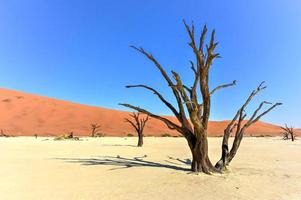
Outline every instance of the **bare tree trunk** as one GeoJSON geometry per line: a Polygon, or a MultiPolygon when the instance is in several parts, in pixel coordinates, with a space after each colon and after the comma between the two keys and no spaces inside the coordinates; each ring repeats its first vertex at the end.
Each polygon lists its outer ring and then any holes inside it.
{"type": "Polygon", "coordinates": [[[194,172],[203,172],[207,174],[211,174],[209,173],[213,171],[212,167],[208,157],[208,150],[206,147],[206,145],[202,145],[204,141],[199,141],[197,142],[196,142],[195,146],[192,150],[191,148],[192,157],[191,170],[194,172]]]}
{"type": "Polygon", "coordinates": [[[219,161],[216,163],[215,168],[219,171],[221,171],[225,169],[229,162],[228,156],[229,156],[228,150],[228,146],[226,145],[222,145],[222,155],[219,161]]]}
{"type": "Polygon", "coordinates": [[[235,138],[233,142],[232,147],[229,153],[228,150],[228,137],[225,142],[225,144],[223,141],[222,150],[222,156],[218,162],[216,163],[215,167],[219,170],[224,170],[226,167],[232,160],[235,156],[238,150],[243,137],[243,134],[238,134],[240,135],[235,136],[235,138]],[[226,143],[227,141],[227,145],[226,143]]]}
{"type": "Polygon", "coordinates": [[[243,137],[242,133],[241,135],[240,135],[236,137],[235,138],[230,152],[228,156],[228,162],[226,163],[230,163],[235,156],[238,150],[243,137]]]}
{"type": "Polygon", "coordinates": [[[204,136],[199,139],[195,138],[197,137],[186,138],[188,142],[191,152],[192,156],[191,169],[191,171],[196,172],[203,172],[207,174],[209,174],[212,172],[216,172],[216,170],[214,166],[212,164],[209,158],[208,153],[208,144],[207,137],[204,136]]]}
{"type": "Polygon", "coordinates": [[[224,170],[226,167],[232,160],[235,156],[238,150],[243,137],[243,132],[241,133],[236,135],[233,142],[232,147],[229,153],[228,148],[228,139],[230,135],[230,133],[225,134],[223,141],[222,148],[222,156],[218,162],[216,163],[215,167],[219,170],[224,170]]]}
{"type": "Polygon", "coordinates": [[[136,146],[141,147],[143,146],[143,134],[144,133],[140,132],[138,134],[138,145],[136,146]]]}

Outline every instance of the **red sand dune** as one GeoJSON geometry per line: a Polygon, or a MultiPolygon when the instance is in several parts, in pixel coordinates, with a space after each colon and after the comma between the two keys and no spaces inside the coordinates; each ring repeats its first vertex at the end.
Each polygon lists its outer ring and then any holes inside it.
{"type": "MultiPolygon", "coordinates": [[[[90,135],[90,123],[97,123],[101,125],[101,132],[108,136],[125,136],[130,133],[135,134],[135,133],[130,125],[124,122],[124,118],[128,116],[129,112],[115,110],[84,105],[31,94],[0,88],[0,130],[2,129],[5,134],[21,136],[19,135],[32,136],[37,133],[40,136],[48,136],[61,135],[73,131],[75,135],[90,135]]],[[[249,135],[280,135],[281,133],[279,126],[262,122],[258,122],[246,132],[249,135]]],[[[165,133],[172,135],[179,135],[179,133],[170,130],[161,122],[151,118],[145,129],[145,135],[150,136],[159,136],[165,133]]],[[[227,121],[211,121],[209,125],[209,135],[214,136],[219,136],[223,134],[223,130],[227,123],[227,121]]],[[[301,132],[299,129],[299,135],[301,132]]]]}

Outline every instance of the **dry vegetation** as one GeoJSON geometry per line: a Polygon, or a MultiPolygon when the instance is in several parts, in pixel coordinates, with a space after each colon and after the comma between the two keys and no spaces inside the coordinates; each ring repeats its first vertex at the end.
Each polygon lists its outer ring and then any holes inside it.
{"type": "Polygon", "coordinates": [[[54,140],[58,141],[59,140],[77,140],[75,141],[79,140],[79,137],[74,136],[74,134],[75,133],[71,132],[70,133],[59,136],[54,138],[54,140]]]}

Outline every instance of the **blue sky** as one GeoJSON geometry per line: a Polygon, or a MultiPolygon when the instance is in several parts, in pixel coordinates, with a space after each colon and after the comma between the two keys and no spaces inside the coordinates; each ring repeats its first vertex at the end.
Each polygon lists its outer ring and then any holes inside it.
{"type": "Polygon", "coordinates": [[[141,46],[153,53],[168,71],[173,69],[180,73],[185,81],[190,83],[192,76],[188,61],[193,55],[187,44],[188,38],[183,26],[182,18],[189,22],[193,20],[199,33],[202,26],[206,23],[209,29],[216,28],[216,37],[219,42],[217,50],[223,58],[216,61],[212,68],[210,83],[211,87],[234,80],[239,81],[236,87],[218,92],[213,98],[211,120],[222,120],[231,118],[247,96],[264,79],[268,86],[267,90],[257,97],[250,108],[252,110],[263,100],[283,102],[285,104],[262,119],[265,121],[280,124],[287,123],[301,128],[301,110],[300,106],[301,88],[301,2],[297,0],[231,0],[227,1],[177,0],[170,1],[154,0],[150,1],[132,0],[115,1],[105,0],[26,0],[0,0],[0,87],[18,90],[86,104],[124,110],[118,103],[127,102],[147,108],[155,113],[171,114],[152,93],[139,89],[125,89],[125,85],[143,83],[155,87],[174,103],[173,97],[168,88],[155,67],[141,55],[128,47],[133,44],[141,46]]]}

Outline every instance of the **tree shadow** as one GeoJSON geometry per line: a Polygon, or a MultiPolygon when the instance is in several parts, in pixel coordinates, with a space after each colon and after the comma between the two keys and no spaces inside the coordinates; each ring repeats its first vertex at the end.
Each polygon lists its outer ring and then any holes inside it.
{"type": "Polygon", "coordinates": [[[190,166],[192,162],[191,159],[182,159],[171,157],[173,156],[168,156],[168,159],[170,160],[164,160],[167,162],[173,164],[180,165],[184,165],[182,164],[188,165],[190,166]],[[178,162],[180,163],[177,163],[178,162]]]}
{"type": "Polygon", "coordinates": [[[161,168],[165,168],[174,170],[185,171],[190,171],[190,168],[181,167],[176,165],[181,165],[181,164],[173,162],[174,161],[180,161],[179,162],[183,164],[187,164],[188,165],[190,160],[189,159],[183,160],[177,158],[177,159],[171,158],[173,157],[167,157],[172,160],[174,160],[172,161],[167,161],[172,164],[166,164],[150,161],[144,160],[142,159],[147,157],[147,155],[143,155],[145,156],[130,158],[126,158],[119,156],[115,157],[111,156],[107,156],[98,158],[54,158],[59,160],[63,160],[69,163],[78,163],[82,165],[89,166],[101,165],[112,166],[117,166],[108,170],[112,170],[123,169],[129,168],[136,167],[146,167],[161,168]]]}
{"type": "Polygon", "coordinates": [[[113,145],[109,144],[104,144],[101,146],[110,146],[108,147],[116,146],[120,146],[133,147],[137,147],[137,145],[129,145],[123,144],[125,145],[119,144],[111,144],[113,145]]]}

